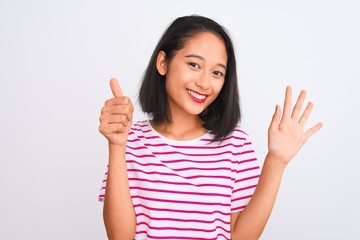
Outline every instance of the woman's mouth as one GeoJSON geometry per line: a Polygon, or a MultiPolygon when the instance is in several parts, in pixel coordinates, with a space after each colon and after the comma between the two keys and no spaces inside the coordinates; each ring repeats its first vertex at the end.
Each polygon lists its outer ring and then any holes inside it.
{"type": "Polygon", "coordinates": [[[187,89],[187,91],[192,99],[196,102],[198,103],[202,103],[205,102],[207,95],[204,95],[197,92],[193,91],[189,89],[187,89]]]}

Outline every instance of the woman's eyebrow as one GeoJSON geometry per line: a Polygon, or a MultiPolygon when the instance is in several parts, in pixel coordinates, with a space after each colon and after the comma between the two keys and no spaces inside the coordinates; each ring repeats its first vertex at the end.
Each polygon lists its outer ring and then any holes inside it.
{"type": "MultiPolygon", "coordinates": [[[[197,58],[203,61],[205,61],[205,58],[199,55],[195,54],[192,54],[184,56],[187,58],[197,58]]],[[[227,70],[226,65],[219,63],[217,65],[225,69],[226,71],[226,68],[227,70]]]]}

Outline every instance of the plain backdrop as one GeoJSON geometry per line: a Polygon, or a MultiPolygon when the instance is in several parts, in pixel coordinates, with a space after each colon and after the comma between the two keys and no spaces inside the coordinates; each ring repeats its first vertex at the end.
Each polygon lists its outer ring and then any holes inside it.
{"type": "MultiPolygon", "coordinates": [[[[102,216],[102,204],[96,200],[107,163],[107,141],[98,131],[100,109],[111,94],[108,81],[113,76],[118,78],[124,92],[136,103],[140,80],[152,52],[163,31],[176,17],[192,14],[198,14],[213,18],[228,29],[233,39],[236,50],[239,78],[239,88],[243,115],[242,126],[252,136],[261,164],[267,151],[267,130],[276,104],[283,101],[285,86],[292,85],[296,96],[302,88],[308,91],[308,100],[314,101],[314,110],[308,127],[322,120],[324,128],[310,139],[289,165],[285,173],[274,209],[261,240],[360,239],[358,228],[360,220],[359,174],[360,118],[359,110],[360,54],[360,4],[357,0],[251,1],[164,1],[50,1],[0,0],[0,231],[0,240],[22,239],[47,240],[106,239],[102,216]]],[[[136,104],[135,120],[145,118],[136,104]]]]}

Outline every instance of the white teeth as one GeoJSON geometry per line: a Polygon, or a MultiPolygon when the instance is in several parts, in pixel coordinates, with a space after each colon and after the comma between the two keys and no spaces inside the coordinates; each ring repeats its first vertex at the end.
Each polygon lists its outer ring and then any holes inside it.
{"type": "Polygon", "coordinates": [[[200,100],[202,100],[206,98],[206,95],[201,95],[197,93],[190,90],[187,91],[194,97],[200,100]]]}

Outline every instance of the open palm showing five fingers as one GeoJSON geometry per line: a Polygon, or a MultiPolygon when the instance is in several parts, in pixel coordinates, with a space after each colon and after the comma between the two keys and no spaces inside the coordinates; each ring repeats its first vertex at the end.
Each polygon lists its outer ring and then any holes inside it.
{"type": "Polygon", "coordinates": [[[283,113],[281,114],[280,106],[277,105],[268,132],[268,144],[269,154],[270,154],[280,160],[286,165],[296,154],[307,140],[311,136],[322,127],[322,123],[319,123],[305,131],[304,127],[310,115],[313,106],[312,101],[308,103],[303,113],[301,114],[302,107],[306,96],[306,92],[302,90],[292,110],[292,91],[291,87],[287,87],[286,90],[283,113]]]}

